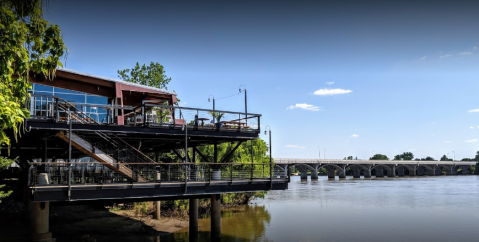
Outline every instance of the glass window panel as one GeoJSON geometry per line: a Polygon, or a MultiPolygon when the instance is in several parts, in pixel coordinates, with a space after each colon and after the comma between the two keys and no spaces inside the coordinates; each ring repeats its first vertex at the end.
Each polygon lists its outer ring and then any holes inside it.
{"type": "Polygon", "coordinates": [[[91,95],[87,95],[87,103],[92,104],[108,104],[108,98],[104,97],[91,95]]]}
{"type": "Polygon", "coordinates": [[[55,94],[58,93],[63,93],[78,94],[84,95],[84,93],[75,91],[67,90],[68,89],[59,88],[55,87],[54,92],[55,90],[55,94]]]}
{"type": "Polygon", "coordinates": [[[42,95],[53,96],[53,93],[51,92],[39,91],[35,91],[34,94],[38,95],[42,95]]]}
{"type": "Polygon", "coordinates": [[[69,102],[81,103],[85,103],[85,97],[84,95],[80,95],[64,94],[59,94],[55,93],[55,96],[57,96],[64,99],[69,102]]]}
{"type": "Polygon", "coordinates": [[[52,93],[53,91],[53,87],[43,85],[39,84],[33,84],[33,89],[35,93],[38,92],[48,92],[52,93]]]}

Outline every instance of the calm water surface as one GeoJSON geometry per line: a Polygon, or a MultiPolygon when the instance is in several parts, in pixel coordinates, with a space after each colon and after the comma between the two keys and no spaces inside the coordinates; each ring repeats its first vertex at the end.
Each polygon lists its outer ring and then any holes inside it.
{"type": "MultiPolygon", "coordinates": [[[[479,241],[479,176],[452,176],[430,177],[365,179],[355,179],[351,178],[331,180],[321,176],[318,181],[301,181],[299,177],[293,177],[288,190],[270,192],[265,199],[258,199],[234,212],[222,212],[222,241],[363,241],[479,241]]],[[[200,241],[209,241],[210,219],[200,219],[200,241]]],[[[159,241],[188,241],[187,229],[169,236],[161,237],[159,241]]]]}

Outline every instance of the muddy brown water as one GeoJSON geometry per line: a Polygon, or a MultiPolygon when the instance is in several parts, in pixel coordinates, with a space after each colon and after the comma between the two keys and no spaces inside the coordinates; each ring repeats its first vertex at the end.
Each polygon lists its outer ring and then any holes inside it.
{"type": "MultiPolygon", "coordinates": [[[[222,212],[222,241],[343,241],[449,241],[479,241],[479,176],[410,177],[401,178],[355,179],[351,178],[330,180],[323,176],[316,181],[303,181],[298,177],[293,177],[288,190],[270,192],[265,199],[258,199],[233,211],[222,212]]],[[[173,234],[154,238],[155,241],[188,241],[188,227],[173,234]]],[[[210,241],[210,218],[204,218],[199,221],[200,228],[199,241],[210,241]]]]}

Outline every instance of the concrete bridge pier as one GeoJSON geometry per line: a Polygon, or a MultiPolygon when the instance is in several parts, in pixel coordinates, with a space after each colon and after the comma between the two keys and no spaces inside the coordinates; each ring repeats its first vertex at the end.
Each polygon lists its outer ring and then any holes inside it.
{"type": "Polygon", "coordinates": [[[387,176],[390,177],[396,177],[395,167],[391,167],[390,171],[388,168],[387,171],[387,176]]]}
{"type": "Polygon", "coordinates": [[[335,179],[335,169],[333,168],[327,167],[323,167],[327,170],[328,178],[329,179],[335,179]]]}
{"type": "Polygon", "coordinates": [[[358,166],[353,166],[351,167],[353,174],[353,178],[360,178],[360,170],[358,166]]]}
{"type": "Polygon", "coordinates": [[[221,207],[220,194],[215,194],[211,195],[211,241],[221,241],[221,207]]]}
{"type": "Polygon", "coordinates": [[[460,168],[462,169],[461,174],[464,175],[468,175],[469,173],[469,166],[461,166],[460,168]]]}
{"type": "Polygon", "coordinates": [[[341,167],[344,169],[338,169],[338,174],[339,178],[343,179],[346,178],[346,170],[345,166],[341,167]]]}
{"type": "Polygon", "coordinates": [[[449,167],[446,169],[445,169],[446,171],[446,175],[457,175],[457,167],[455,166],[451,166],[449,167]]]}
{"type": "Polygon", "coordinates": [[[374,168],[376,173],[376,177],[384,177],[384,171],[383,167],[379,166],[377,166],[374,168]]]}
{"type": "MultiPolygon", "coordinates": [[[[57,241],[53,237],[52,239],[52,234],[49,230],[49,202],[31,202],[29,207],[31,224],[32,229],[32,233],[31,237],[32,241],[51,242],[57,241]]],[[[39,173],[38,178],[38,185],[45,185],[50,184],[49,179],[47,173],[39,173]]]]}
{"type": "Polygon", "coordinates": [[[405,175],[405,168],[402,166],[395,169],[398,171],[398,176],[400,177],[404,177],[405,175]]]}
{"type": "Polygon", "coordinates": [[[369,168],[366,170],[363,169],[364,178],[371,178],[371,168],[370,166],[366,168],[369,168]]]}
{"type": "Polygon", "coordinates": [[[419,176],[424,176],[425,174],[424,167],[420,166],[416,168],[416,175],[419,176]]]}
{"type": "Polygon", "coordinates": [[[311,180],[318,180],[318,169],[317,167],[312,171],[311,172],[311,180]]]}
{"type": "Polygon", "coordinates": [[[434,175],[434,176],[438,176],[442,175],[442,167],[439,166],[433,169],[434,175]]]}

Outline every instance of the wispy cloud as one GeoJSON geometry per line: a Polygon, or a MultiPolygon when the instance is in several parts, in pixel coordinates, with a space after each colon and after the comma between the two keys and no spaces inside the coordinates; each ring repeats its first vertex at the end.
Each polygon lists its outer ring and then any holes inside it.
{"type": "Polygon", "coordinates": [[[470,139],[472,140],[467,140],[464,142],[470,143],[474,142],[478,142],[478,139],[470,139]]]}
{"type": "Polygon", "coordinates": [[[473,49],[477,49],[476,45],[474,48],[473,46],[473,49]]]}
{"type": "Polygon", "coordinates": [[[411,152],[417,150],[415,149],[408,149],[410,150],[407,150],[411,152]]]}
{"type": "Polygon", "coordinates": [[[321,109],[321,107],[312,105],[310,104],[303,103],[299,103],[294,105],[293,105],[287,108],[288,109],[298,109],[296,108],[312,111],[320,111],[321,109]]]}
{"type": "Polygon", "coordinates": [[[327,85],[332,85],[336,82],[333,81],[329,81],[331,82],[326,82],[327,85]]]}
{"type": "Polygon", "coordinates": [[[351,91],[353,90],[339,89],[320,89],[314,92],[315,95],[321,95],[323,96],[328,95],[332,95],[345,94],[353,92],[351,91]]]}
{"type": "Polygon", "coordinates": [[[426,56],[423,56],[423,57],[419,59],[422,60],[426,59],[426,56]]]}
{"type": "Polygon", "coordinates": [[[288,148],[292,148],[303,149],[306,148],[304,146],[294,145],[287,145],[284,147],[288,148]]]}
{"type": "Polygon", "coordinates": [[[446,58],[451,56],[452,55],[447,54],[445,55],[440,56],[440,58],[446,58]]]}
{"type": "Polygon", "coordinates": [[[471,129],[474,129],[474,127],[472,126],[468,127],[471,129]]]}
{"type": "Polygon", "coordinates": [[[352,138],[356,138],[360,136],[357,134],[352,134],[351,136],[352,138]]]}
{"type": "Polygon", "coordinates": [[[479,112],[479,109],[472,109],[474,110],[470,110],[467,112],[479,112]]]}
{"type": "Polygon", "coordinates": [[[443,143],[452,143],[452,141],[443,141],[443,143]]]}
{"type": "Polygon", "coordinates": [[[473,53],[471,52],[462,52],[458,54],[462,55],[469,55],[473,53]]]}

